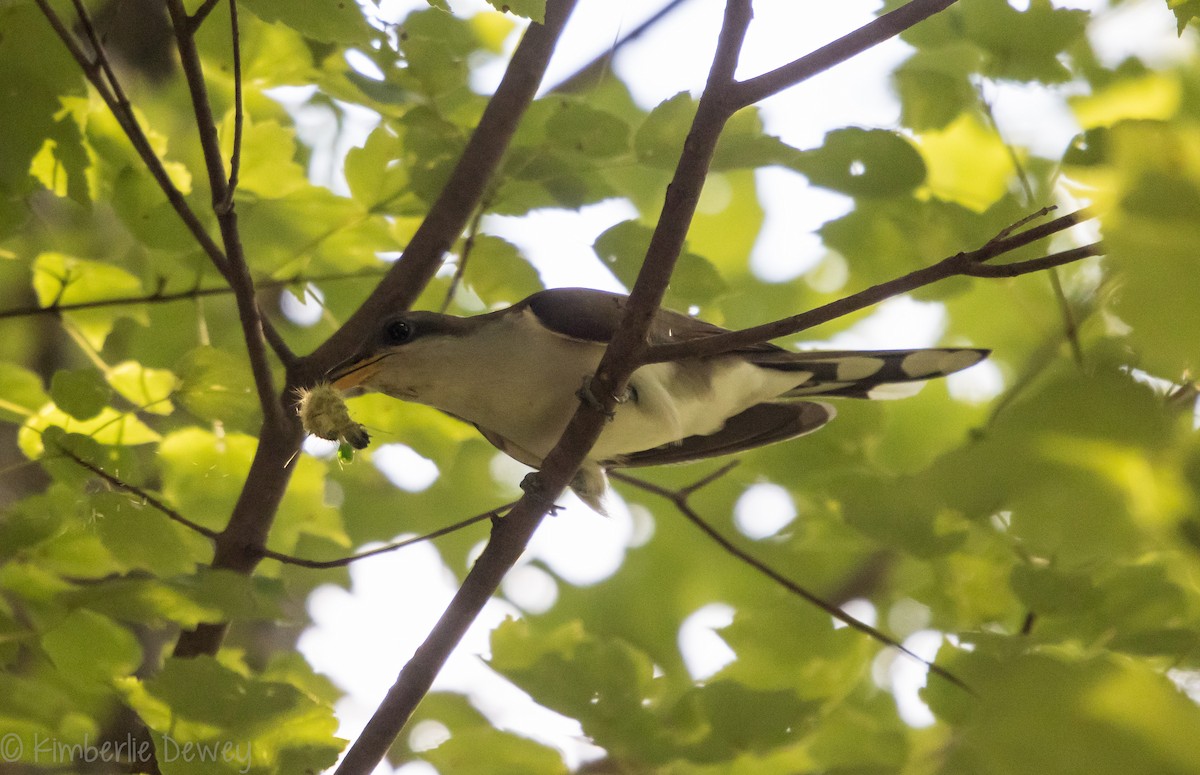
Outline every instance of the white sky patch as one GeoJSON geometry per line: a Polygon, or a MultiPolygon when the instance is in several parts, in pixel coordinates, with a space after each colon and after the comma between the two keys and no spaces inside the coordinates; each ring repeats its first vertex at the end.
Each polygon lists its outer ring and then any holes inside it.
{"type": "MultiPolygon", "coordinates": [[[[841,605],[842,612],[870,626],[876,626],[878,612],[874,604],[864,598],[855,598],[841,605]]],[[[833,624],[835,630],[850,626],[841,620],[834,619],[833,624]]]]}
{"type": "Polygon", "coordinates": [[[756,540],[772,536],[795,519],[797,512],[793,499],[786,489],[774,483],[760,483],[750,486],[738,499],[734,508],[734,524],[743,535],[756,540]]]}
{"type": "Polygon", "coordinates": [[[824,342],[805,343],[805,348],[862,350],[875,349],[897,349],[930,347],[936,345],[945,330],[946,314],[943,306],[935,303],[917,301],[906,295],[887,300],[876,307],[874,313],[824,342]]]}
{"type": "Polygon", "coordinates": [[[609,516],[597,514],[572,495],[558,500],[565,507],[554,516],[547,516],[529,544],[528,556],[540,560],[557,576],[574,585],[583,586],[594,584],[612,575],[619,567],[624,558],[624,551],[634,538],[634,524],[632,516],[622,500],[610,491],[605,503],[609,516]]]}
{"type": "Polygon", "coordinates": [[[751,254],[750,268],[754,275],[765,282],[783,282],[791,280],[814,267],[828,252],[815,232],[824,223],[846,214],[852,208],[852,200],[840,194],[811,186],[804,177],[791,171],[778,168],[766,168],[755,171],[756,187],[764,204],[765,220],[751,254]]]}
{"type": "MultiPolygon", "coordinates": [[[[315,590],[308,603],[315,625],[303,633],[297,646],[311,665],[349,693],[337,706],[340,736],[355,739],[403,666],[441,615],[458,586],[432,545],[418,544],[403,550],[402,560],[395,554],[361,560],[350,567],[352,591],[329,585],[315,590]]],[[[435,680],[432,690],[461,692],[500,729],[516,730],[561,751],[570,767],[601,755],[598,748],[585,742],[579,723],[536,704],[529,696],[490,669],[478,656],[488,654],[489,632],[507,616],[517,615],[516,609],[497,598],[489,601],[435,680]]]]}
{"type": "Polygon", "coordinates": [[[371,80],[382,82],[386,76],[376,63],[366,54],[356,49],[348,49],[345,53],[345,59],[352,69],[357,73],[371,80]]]}
{"type": "Polygon", "coordinates": [[[1001,394],[1005,387],[1003,376],[998,366],[988,358],[971,367],[946,377],[948,392],[952,398],[972,404],[978,404],[988,402],[1001,394]]]}
{"type": "MultiPolygon", "coordinates": [[[[901,719],[911,727],[922,728],[932,725],[936,720],[932,712],[920,696],[920,690],[925,686],[928,679],[928,667],[907,655],[897,654],[891,664],[890,676],[891,689],[896,701],[898,713],[901,719]]],[[[923,630],[914,633],[903,640],[903,645],[923,659],[932,662],[942,644],[943,633],[932,630],[923,630]]]]}
{"type": "Polygon", "coordinates": [[[578,286],[620,292],[627,290],[598,258],[592,246],[599,235],[617,223],[637,217],[636,209],[626,200],[614,199],[583,207],[578,211],[559,209],[536,210],[523,217],[514,217],[490,215],[483,219],[483,231],[503,238],[518,246],[525,257],[534,265],[547,288],[578,286]]]}
{"type": "Polygon", "coordinates": [[[735,611],[731,606],[723,603],[710,603],[698,609],[686,618],[679,628],[678,642],[681,654],[689,673],[694,680],[705,680],[736,659],[736,654],[716,631],[732,623],[735,611]]]}
{"type": "Polygon", "coordinates": [[[303,327],[310,327],[320,321],[324,313],[324,294],[313,283],[307,283],[304,288],[304,300],[299,299],[291,289],[283,289],[280,293],[280,309],[282,313],[290,322],[303,327]]]}
{"type": "Polygon", "coordinates": [[[552,607],[557,599],[558,589],[556,580],[542,569],[532,565],[525,564],[513,569],[503,580],[501,590],[506,598],[527,613],[537,614],[546,612],[552,607]]]}
{"type": "Polygon", "coordinates": [[[399,488],[408,492],[422,492],[436,482],[440,470],[433,461],[422,456],[410,447],[397,443],[383,444],[372,451],[372,461],[378,470],[393,484],[399,488]]]}

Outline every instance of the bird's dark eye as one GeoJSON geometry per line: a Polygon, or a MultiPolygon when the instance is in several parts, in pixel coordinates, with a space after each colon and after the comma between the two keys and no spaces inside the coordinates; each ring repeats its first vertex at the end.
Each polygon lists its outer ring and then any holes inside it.
{"type": "Polygon", "coordinates": [[[385,327],[384,331],[385,337],[389,344],[401,344],[410,340],[413,336],[414,330],[411,324],[407,320],[399,319],[391,322],[385,327]]]}

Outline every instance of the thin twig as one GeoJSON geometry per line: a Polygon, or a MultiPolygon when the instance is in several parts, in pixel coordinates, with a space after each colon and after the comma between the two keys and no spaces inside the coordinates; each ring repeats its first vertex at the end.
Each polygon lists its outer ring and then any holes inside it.
{"type": "Polygon", "coordinates": [[[261,555],[266,559],[272,559],[287,564],[312,569],[326,569],[347,566],[359,560],[397,550],[414,544],[428,541],[459,530],[487,519],[503,519],[502,513],[514,506],[515,502],[507,504],[465,519],[422,535],[387,544],[383,546],[348,556],[331,560],[311,560],[292,556],[264,548],[261,555]]]}
{"type": "Polygon", "coordinates": [[[615,42],[603,53],[596,57],[550,89],[547,93],[575,92],[598,84],[609,69],[616,54],[627,45],[641,37],[688,0],[671,0],[656,12],[615,42]]]}
{"type": "Polygon", "coordinates": [[[63,445],[57,444],[59,451],[78,465],[104,480],[112,486],[136,496],[171,520],[211,540],[215,540],[219,532],[191,520],[139,487],[125,482],[77,455],[63,445]]]}
{"type": "MultiPolygon", "coordinates": [[[[181,0],[166,0],[172,23],[183,72],[187,83],[211,192],[212,205],[218,221],[228,263],[227,279],[233,289],[253,377],[265,424],[284,424],[284,414],[267,355],[267,339],[263,332],[271,324],[262,317],[255,298],[254,284],[247,265],[237,223],[237,214],[232,199],[204,75],[191,24],[181,0]]],[[[279,357],[286,362],[295,359],[281,337],[271,337],[272,345],[284,347],[279,357]]],[[[236,49],[238,42],[236,33],[232,41],[236,49]]]]}
{"type": "Polygon", "coordinates": [[[909,28],[954,4],[955,0],[915,0],[880,17],[820,49],[769,72],[738,83],[730,97],[736,108],[748,107],[772,95],[798,84],[898,35],[909,28]]]}
{"type": "Polygon", "coordinates": [[[218,215],[227,214],[233,206],[233,201],[238,183],[242,148],[244,116],[242,73],[239,25],[237,7],[237,0],[229,0],[230,11],[234,88],[234,130],[233,145],[230,160],[230,172],[224,200],[215,208],[218,215]]]}
{"type": "MultiPolygon", "coordinates": [[[[102,75],[103,63],[108,61],[102,45],[95,42],[97,62],[93,62],[78,45],[73,35],[47,0],[34,0],[56,34],[111,112],[172,207],[203,250],[223,275],[229,271],[225,254],[209,234],[206,227],[173,182],[126,101],[113,92],[111,86],[102,75]]],[[[86,12],[81,18],[81,26],[87,18],[86,12]]],[[[85,31],[91,23],[84,25],[85,31]]]]}
{"type": "Polygon", "coordinates": [[[1102,253],[1102,245],[1098,243],[1035,259],[1007,264],[991,265],[984,262],[1077,224],[1091,217],[1091,211],[1081,210],[1015,234],[1010,234],[1011,226],[977,250],[956,254],[937,263],[797,315],[741,330],[684,342],[657,345],[646,349],[641,362],[652,363],[715,355],[799,332],[839,318],[887,299],[953,276],[963,275],[979,277],[1014,277],[1066,264],[1102,253]]]}
{"type": "Polygon", "coordinates": [[[189,19],[190,30],[192,34],[201,26],[209,14],[220,4],[221,0],[206,0],[189,19]]]}
{"type": "MultiPolygon", "coordinates": [[[[359,560],[393,551],[419,543],[428,541],[459,530],[487,519],[498,519],[516,503],[512,502],[424,534],[355,554],[329,560],[315,560],[298,557],[265,548],[260,549],[262,558],[275,560],[285,564],[311,569],[327,569],[347,566],[359,560]]],[[[135,496],[171,520],[211,540],[215,540],[219,535],[217,531],[195,522],[186,517],[140,487],[124,481],[80,457],[59,443],[58,448],[61,453],[112,486],[135,496]]]]}
{"type": "MultiPolygon", "coordinates": [[[[697,485],[675,491],[618,471],[609,473],[614,478],[668,500],[690,522],[698,528],[723,550],[798,597],[831,616],[835,619],[883,644],[895,649],[924,665],[931,672],[972,694],[970,687],[950,672],[923,658],[889,635],[853,616],[784,576],[760,560],[733,544],[698,514],[689,504],[689,498],[697,485]]],[[[725,468],[717,473],[724,473],[725,468]]],[[[705,483],[710,480],[700,480],[705,483]]]]}
{"type": "MultiPolygon", "coordinates": [[[[0,310],[0,320],[45,315],[54,315],[81,310],[152,303],[165,303],[234,293],[228,285],[212,287],[197,287],[184,291],[165,293],[160,290],[147,295],[120,297],[110,299],[68,303],[54,302],[46,306],[32,306],[0,310]]],[[[257,282],[256,287],[260,290],[281,288],[300,283],[318,283],[356,279],[378,279],[386,270],[316,275],[308,278],[301,276],[284,280],[269,280],[257,282]]]]}
{"type": "Polygon", "coordinates": [[[475,245],[484,211],[486,207],[481,204],[471,222],[460,254],[458,263],[439,311],[445,313],[450,306],[463,279],[469,259],[475,245]]]}

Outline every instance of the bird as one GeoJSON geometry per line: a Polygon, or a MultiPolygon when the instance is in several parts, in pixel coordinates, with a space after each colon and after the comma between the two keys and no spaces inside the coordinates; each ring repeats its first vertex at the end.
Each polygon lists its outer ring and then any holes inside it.
{"type": "MultiPolygon", "coordinates": [[[[372,391],[432,407],[472,425],[496,448],[525,465],[538,469],[567,426],[623,316],[628,296],[586,288],[544,289],[500,311],[466,317],[423,311],[406,311],[384,316],[354,355],[330,371],[329,382],[346,397],[372,391]]],[[[736,453],[809,434],[835,418],[835,408],[819,398],[877,398],[898,386],[914,385],[967,368],[988,357],[988,349],[965,348],[853,351],[793,351],[764,341],[712,356],[641,365],[631,374],[626,390],[570,487],[588,505],[603,514],[608,469],[682,463],[736,453]]],[[[647,334],[647,345],[683,342],[724,333],[728,329],[661,307],[654,315],[647,334]]]]}

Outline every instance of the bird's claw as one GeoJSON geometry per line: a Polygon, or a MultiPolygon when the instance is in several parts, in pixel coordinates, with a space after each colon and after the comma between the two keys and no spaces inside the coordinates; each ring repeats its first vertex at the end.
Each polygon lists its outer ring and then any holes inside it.
{"type": "Polygon", "coordinates": [[[546,498],[544,492],[538,472],[531,472],[522,479],[520,486],[523,491],[539,505],[545,507],[546,513],[550,516],[556,516],[564,507],[554,503],[552,499],[546,498]]]}
{"type": "MultiPolygon", "coordinates": [[[[593,387],[595,380],[594,375],[584,376],[583,382],[576,395],[581,401],[592,409],[603,414],[610,422],[615,416],[615,410],[607,410],[604,404],[595,394],[593,387]]],[[[613,399],[617,405],[626,403],[630,400],[633,393],[631,388],[627,387],[620,396],[614,396],[613,399]]]]}

